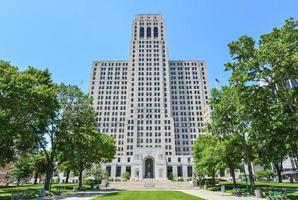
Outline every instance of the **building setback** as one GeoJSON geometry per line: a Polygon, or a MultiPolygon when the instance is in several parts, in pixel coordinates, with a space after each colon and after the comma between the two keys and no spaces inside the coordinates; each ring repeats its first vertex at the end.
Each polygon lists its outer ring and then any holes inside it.
{"type": "Polygon", "coordinates": [[[133,23],[130,56],[129,60],[99,61],[93,62],[90,80],[89,93],[93,98],[93,106],[97,115],[97,129],[115,138],[117,149],[116,157],[112,162],[102,165],[112,178],[121,177],[122,173],[129,172],[133,180],[146,178],[167,179],[170,174],[185,178],[193,176],[193,167],[192,146],[198,136],[202,133],[203,123],[209,116],[207,103],[210,92],[207,75],[207,67],[205,62],[200,60],[168,60],[168,53],[165,24],[161,15],[149,14],[137,15],[133,23]]]}

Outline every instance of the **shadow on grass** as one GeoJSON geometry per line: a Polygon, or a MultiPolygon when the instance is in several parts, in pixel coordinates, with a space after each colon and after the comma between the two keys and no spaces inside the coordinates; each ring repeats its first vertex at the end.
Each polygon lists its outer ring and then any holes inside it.
{"type": "Polygon", "coordinates": [[[0,196],[0,200],[10,200],[11,198],[10,194],[9,196],[0,196]]]}
{"type": "Polygon", "coordinates": [[[102,196],[109,197],[119,196],[119,192],[112,192],[114,193],[109,193],[102,196]]]}
{"type": "Polygon", "coordinates": [[[294,193],[289,193],[288,195],[288,199],[291,200],[297,200],[298,198],[298,192],[294,193]]]}

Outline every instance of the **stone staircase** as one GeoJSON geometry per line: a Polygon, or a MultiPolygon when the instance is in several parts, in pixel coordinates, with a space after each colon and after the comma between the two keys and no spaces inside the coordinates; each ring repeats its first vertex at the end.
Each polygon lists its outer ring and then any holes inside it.
{"type": "Polygon", "coordinates": [[[187,181],[175,182],[168,180],[161,180],[147,179],[143,179],[145,180],[137,181],[120,181],[110,182],[110,188],[119,189],[126,189],[124,190],[135,189],[193,189],[192,183],[187,181]]]}

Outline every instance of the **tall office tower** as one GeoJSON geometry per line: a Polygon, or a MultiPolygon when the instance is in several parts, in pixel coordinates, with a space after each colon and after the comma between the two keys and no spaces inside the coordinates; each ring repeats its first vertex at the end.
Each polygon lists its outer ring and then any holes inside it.
{"type": "Polygon", "coordinates": [[[138,14],[133,22],[130,55],[129,61],[94,61],[91,74],[89,93],[93,98],[93,105],[97,115],[97,129],[115,138],[117,147],[117,153],[114,160],[110,163],[103,165],[112,178],[120,177],[126,171],[131,174],[131,179],[142,179],[146,178],[165,179],[171,174],[181,177],[192,177],[193,169],[192,146],[195,140],[202,132],[203,122],[208,116],[207,102],[209,94],[206,63],[199,60],[183,60],[169,61],[166,34],[166,28],[162,16],[157,14],[138,14]]]}

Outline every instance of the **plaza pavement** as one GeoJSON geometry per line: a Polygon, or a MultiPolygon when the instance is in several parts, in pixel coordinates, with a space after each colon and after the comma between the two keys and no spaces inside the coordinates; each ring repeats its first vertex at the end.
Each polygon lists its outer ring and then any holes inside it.
{"type": "Polygon", "coordinates": [[[71,194],[69,194],[66,196],[62,196],[55,198],[58,200],[89,200],[95,198],[95,197],[104,195],[109,193],[116,192],[114,191],[88,191],[86,192],[79,192],[71,194]]]}
{"type": "Polygon", "coordinates": [[[245,197],[241,197],[233,196],[229,193],[215,192],[206,190],[198,189],[194,189],[190,190],[177,190],[188,194],[200,197],[204,199],[211,200],[261,200],[266,198],[257,198],[253,196],[245,197]]]}

